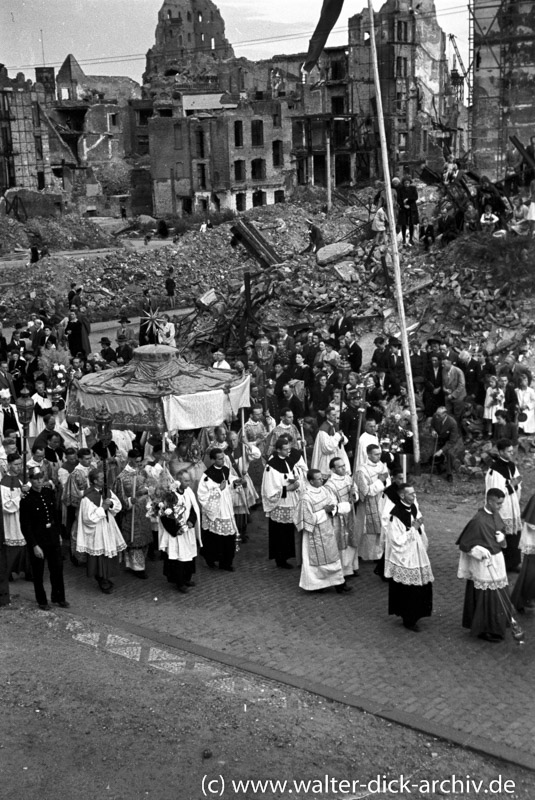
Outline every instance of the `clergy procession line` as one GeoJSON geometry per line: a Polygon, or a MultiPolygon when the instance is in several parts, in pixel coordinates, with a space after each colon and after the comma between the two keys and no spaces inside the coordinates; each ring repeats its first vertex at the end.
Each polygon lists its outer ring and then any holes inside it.
{"type": "MultiPolygon", "coordinates": [[[[280,570],[300,566],[300,588],[306,592],[322,592],[332,587],[341,595],[352,591],[348,581],[358,576],[360,562],[373,562],[376,576],[388,583],[388,613],[400,617],[406,629],[417,632],[419,619],[431,616],[433,573],[427,553],[428,537],[412,483],[406,479],[406,462],[411,456],[413,435],[407,403],[407,379],[398,339],[377,336],[366,374],[354,319],[339,312],[330,327],[293,338],[282,324],[272,342],[262,329],[257,340],[244,343],[242,358],[230,363],[221,347],[213,353],[212,371],[251,385],[247,421],[227,402],[226,424],[151,436],[149,424],[136,425],[137,433],[124,430],[84,427],[65,403],[85,374],[136,361],[141,350],[124,350],[124,340],[135,346],[135,336],[122,317],[115,352],[103,337],[101,358],[88,357],[88,344],[67,339],[70,354],[35,314],[22,337],[20,323],[12,336],[13,358],[0,362],[0,486],[1,490],[0,607],[10,604],[9,583],[15,573],[33,580],[39,607],[50,608],[43,581],[44,565],[48,563],[52,587],[51,601],[65,607],[62,539],[74,566],[83,566],[104,594],[111,593],[119,562],[133,577],[146,578],[146,561],[162,558],[164,578],[184,594],[194,587],[195,560],[200,553],[209,568],[233,572],[235,551],[251,534],[250,511],[261,503],[268,520],[268,555],[280,570]],[[22,425],[18,410],[28,410],[27,383],[32,384],[31,419],[22,425]],[[21,480],[29,441],[28,482],[21,480]]],[[[433,436],[431,466],[452,482],[468,441],[489,437],[495,449],[487,472],[485,505],[461,534],[459,576],[467,580],[463,623],[473,634],[494,642],[503,638],[507,624],[517,625],[514,613],[531,609],[535,596],[535,503],[528,504],[522,521],[520,511],[521,480],[513,459],[520,434],[526,447],[535,428],[535,392],[521,353],[507,354],[500,365],[492,354],[453,349],[450,335],[429,339],[425,351],[416,341],[411,344],[410,357],[422,435],[433,436]],[[520,572],[510,599],[507,573],[520,572]]],[[[154,315],[141,320],[139,342],[157,342],[161,324],[154,315]]],[[[81,305],[81,287],[72,287],[68,307],[81,305]]],[[[137,360],[139,369],[153,375],[147,363],[137,360]]],[[[0,334],[0,350],[10,350],[0,334]]],[[[199,364],[187,365],[191,374],[199,364]]]]}
{"type": "MultiPolygon", "coordinates": [[[[61,538],[68,540],[72,564],[84,567],[105,594],[111,593],[120,560],[132,577],[146,578],[147,559],[162,558],[164,577],[182,594],[194,587],[195,562],[199,552],[209,568],[232,572],[236,549],[248,540],[250,512],[261,501],[268,520],[268,556],[281,569],[292,569],[289,559],[296,558],[300,571],[299,587],[306,592],[323,592],[332,587],[341,595],[351,591],[348,580],[359,576],[359,562],[373,562],[376,576],[388,583],[388,614],[399,616],[405,628],[417,633],[419,619],[431,616],[433,573],[428,556],[428,539],[414,486],[404,479],[397,459],[381,448],[374,420],[365,420],[365,430],[352,445],[353,466],[347,452],[348,438],[339,427],[339,409],[329,405],[314,442],[309,469],[306,462],[306,447],[288,409],[283,409],[279,425],[261,406],[253,406],[240,435],[224,425],[200,431],[197,437],[164,445],[145,436],[132,437],[114,432],[119,442],[95,443],[93,450],[68,448],[55,485],[52,467],[39,440],[33,444],[28,485],[20,481],[22,463],[18,451],[7,454],[7,472],[0,483],[6,551],[1,596],[4,606],[9,600],[8,578],[16,571],[33,580],[38,607],[50,609],[43,580],[45,561],[49,568],[53,603],[68,608],[64,592],[61,538]],[[249,466],[263,464],[260,497],[249,474],[249,466]],[[126,464],[120,472],[121,450],[127,446],[126,464]],[[97,463],[97,452],[106,460],[106,472],[97,463]]],[[[462,623],[474,635],[491,642],[503,640],[508,624],[519,642],[523,634],[513,614],[535,606],[535,497],[528,503],[522,523],[520,511],[520,475],[514,463],[512,442],[502,438],[487,475],[485,504],[459,536],[460,559],[458,577],[467,581],[462,623]],[[511,599],[508,593],[507,572],[520,572],[511,599]]]]}

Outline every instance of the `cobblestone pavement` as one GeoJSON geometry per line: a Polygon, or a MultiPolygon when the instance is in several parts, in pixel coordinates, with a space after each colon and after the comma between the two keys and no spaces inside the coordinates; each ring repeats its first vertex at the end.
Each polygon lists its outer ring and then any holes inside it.
{"type": "MultiPolygon", "coordinates": [[[[261,509],[254,512],[249,532],[251,537],[236,556],[234,573],[208,570],[199,558],[195,587],[184,596],[164,581],[160,562],[149,564],[149,580],[142,581],[125,573],[118,577],[113,595],[100,594],[96,583],[66,562],[67,595],[75,615],[99,618],[162,642],[176,641],[176,647],[191,647],[193,652],[347,702],[399,722],[535,769],[535,703],[533,663],[535,652],[535,626],[530,615],[519,618],[526,631],[526,644],[520,648],[509,635],[504,643],[493,644],[474,639],[460,625],[465,583],[456,578],[458,551],[454,544],[460,530],[477,508],[478,500],[458,498],[448,493],[438,507],[436,495],[423,495],[419,496],[430,541],[430,555],[435,575],[433,617],[422,621],[419,635],[405,630],[398,619],[387,615],[387,585],[374,576],[372,564],[361,565],[361,577],[352,581],[353,591],[348,595],[306,593],[298,588],[299,571],[278,570],[267,558],[267,524],[261,509]]],[[[26,598],[32,597],[32,586],[18,581],[12,588],[26,598]]]]}

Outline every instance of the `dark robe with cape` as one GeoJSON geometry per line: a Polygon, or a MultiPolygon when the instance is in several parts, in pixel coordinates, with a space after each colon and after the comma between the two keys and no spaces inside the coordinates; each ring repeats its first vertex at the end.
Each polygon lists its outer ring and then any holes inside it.
{"type": "MultiPolygon", "coordinates": [[[[507,616],[505,608],[508,604],[508,598],[500,595],[500,593],[507,593],[507,587],[499,585],[504,581],[490,582],[482,588],[477,588],[475,580],[467,579],[462,618],[463,627],[470,629],[472,635],[487,639],[498,640],[504,638],[507,624],[507,616]]],[[[505,524],[498,513],[493,514],[482,508],[467,524],[456,543],[463,553],[469,553],[476,546],[484,547],[492,556],[500,555],[505,546],[505,542],[498,543],[495,537],[497,532],[504,532],[505,524]]],[[[461,573],[461,563],[458,577],[465,577],[461,573]]]]}

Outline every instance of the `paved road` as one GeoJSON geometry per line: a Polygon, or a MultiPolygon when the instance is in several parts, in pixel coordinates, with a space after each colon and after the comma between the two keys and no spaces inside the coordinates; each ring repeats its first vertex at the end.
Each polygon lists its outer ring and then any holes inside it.
{"type": "MultiPolygon", "coordinates": [[[[250,541],[243,545],[236,559],[236,573],[210,571],[199,563],[196,588],[181,596],[163,579],[160,562],[150,565],[150,578],[144,582],[126,574],[120,576],[113,595],[103,596],[81,571],[66,565],[68,596],[76,613],[117,621],[125,630],[170,642],[202,655],[338,699],[402,723],[535,769],[535,703],[533,661],[535,653],[535,627],[532,617],[522,617],[527,643],[521,648],[509,636],[504,643],[492,644],[473,639],[460,626],[464,584],[456,578],[457,559],[456,536],[478,505],[476,498],[419,494],[430,540],[430,554],[435,574],[433,618],[423,621],[421,634],[408,633],[397,619],[387,615],[387,588],[365,563],[350,595],[303,593],[298,587],[298,571],[281,571],[267,560],[267,526],[261,510],[254,513],[250,541]]],[[[31,584],[17,584],[21,594],[31,598],[31,584]]]]}

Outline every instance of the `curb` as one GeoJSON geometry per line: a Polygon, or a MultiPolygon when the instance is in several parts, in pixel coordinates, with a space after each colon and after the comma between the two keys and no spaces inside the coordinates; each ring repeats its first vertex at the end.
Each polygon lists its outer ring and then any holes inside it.
{"type": "MultiPolygon", "coordinates": [[[[215,650],[173,635],[159,632],[149,628],[122,620],[116,620],[111,624],[119,629],[141,638],[249,673],[265,680],[269,680],[317,695],[331,701],[346,705],[381,718],[387,721],[448,742],[460,747],[535,772],[535,756],[503,744],[498,744],[486,738],[460,731],[450,726],[441,724],[437,725],[414,714],[400,711],[372,702],[361,696],[336,690],[319,682],[296,676],[215,650]]],[[[96,613],[84,614],[83,618],[109,626],[111,621],[103,615],[96,613]]]]}

